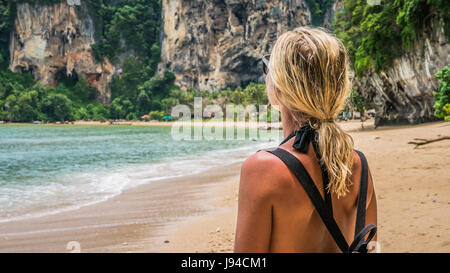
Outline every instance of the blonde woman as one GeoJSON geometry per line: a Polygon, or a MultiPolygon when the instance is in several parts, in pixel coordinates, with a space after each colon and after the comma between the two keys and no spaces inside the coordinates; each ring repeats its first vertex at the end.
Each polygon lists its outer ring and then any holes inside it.
{"type": "Polygon", "coordinates": [[[335,118],[342,108],[347,97],[350,86],[348,75],[348,58],[343,44],[335,37],[324,30],[316,28],[301,27],[280,36],[275,45],[271,55],[263,57],[263,68],[266,75],[266,84],[270,103],[280,109],[285,139],[278,148],[258,152],[246,160],[242,167],[239,194],[239,204],[235,243],[235,252],[366,252],[370,240],[375,238],[377,215],[377,204],[372,179],[365,157],[361,152],[353,150],[353,139],[336,124],[335,118]]]}

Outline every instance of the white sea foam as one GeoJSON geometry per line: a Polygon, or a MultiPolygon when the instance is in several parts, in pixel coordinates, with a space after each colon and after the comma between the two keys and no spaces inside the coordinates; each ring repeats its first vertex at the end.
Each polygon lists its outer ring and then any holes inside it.
{"type": "Polygon", "coordinates": [[[243,160],[257,150],[266,147],[274,146],[276,142],[257,143],[247,146],[231,149],[216,150],[197,155],[178,156],[164,159],[156,163],[131,165],[111,170],[90,171],[83,173],[61,175],[53,178],[53,182],[42,185],[30,185],[26,187],[20,185],[0,186],[0,223],[23,219],[43,216],[76,209],[104,201],[120,194],[123,190],[159,180],[200,173],[215,167],[225,166],[243,160]]]}

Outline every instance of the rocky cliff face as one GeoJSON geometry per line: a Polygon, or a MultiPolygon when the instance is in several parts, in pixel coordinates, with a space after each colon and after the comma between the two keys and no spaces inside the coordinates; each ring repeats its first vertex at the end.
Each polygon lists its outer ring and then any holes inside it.
{"type": "Polygon", "coordinates": [[[335,0],[331,6],[326,12],[324,18],[323,27],[330,29],[332,28],[333,21],[335,16],[336,12],[344,8],[342,0],[335,0]]]}
{"type": "MultiPolygon", "coordinates": [[[[184,88],[193,88],[207,90],[221,89],[245,84],[250,81],[263,81],[260,67],[260,59],[262,55],[269,53],[276,39],[281,33],[299,26],[311,24],[311,15],[304,0],[279,1],[251,0],[242,1],[226,0],[163,0],[163,14],[162,61],[159,70],[169,70],[175,73],[177,84],[184,88]]],[[[415,123],[433,120],[433,99],[432,94],[440,85],[433,75],[442,67],[449,64],[449,46],[441,26],[436,24],[418,41],[412,50],[393,61],[393,65],[381,73],[370,72],[362,78],[354,80],[354,88],[372,102],[377,112],[376,124],[397,123],[415,123]]],[[[330,27],[335,12],[343,7],[342,1],[337,0],[325,14],[324,27],[330,27]]]]}
{"type": "Polygon", "coordinates": [[[177,84],[184,88],[195,88],[203,90],[222,89],[228,87],[235,87],[251,81],[262,81],[262,75],[260,63],[262,55],[269,53],[277,37],[284,32],[296,27],[311,24],[310,13],[304,0],[277,0],[273,1],[257,0],[247,0],[243,1],[231,0],[163,0],[163,23],[162,62],[159,67],[160,70],[169,70],[175,73],[177,84]]]}
{"type": "MultiPolygon", "coordinates": [[[[269,52],[278,36],[282,33],[296,27],[310,24],[311,16],[305,0],[207,0],[163,0],[162,61],[159,66],[160,71],[167,70],[174,72],[177,84],[184,88],[193,88],[205,90],[223,89],[229,87],[233,88],[251,81],[263,81],[260,57],[269,52]]],[[[108,104],[110,97],[108,84],[114,74],[120,72],[120,65],[114,67],[106,58],[104,63],[96,63],[90,47],[95,42],[93,20],[87,15],[78,17],[77,10],[64,1],[58,4],[48,5],[30,5],[25,3],[18,5],[15,27],[12,32],[10,50],[11,55],[10,68],[14,71],[32,71],[36,79],[47,86],[55,86],[64,77],[84,78],[100,92],[100,101],[108,104]]],[[[418,41],[410,52],[393,61],[393,65],[381,73],[370,72],[363,77],[354,81],[354,88],[372,102],[377,112],[377,125],[400,122],[416,123],[434,119],[432,92],[437,89],[439,84],[433,75],[442,67],[449,64],[450,45],[448,44],[441,24],[436,24],[428,29],[426,34],[418,41]]],[[[325,15],[324,25],[330,27],[334,12],[342,7],[342,1],[337,0],[325,15]]]]}
{"type": "Polygon", "coordinates": [[[408,53],[394,60],[392,66],[380,73],[376,73],[372,71],[360,79],[355,79],[353,82],[354,88],[369,101],[373,102],[376,112],[376,124],[379,125],[397,123],[416,123],[434,120],[434,111],[433,106],[434,100],[432,94],[439,88],[439,82],[433,75],[445,66],[450,64],[450,48],[441,23],[433,25],[428,32],[424,34],[422,38],[417,41],[413,49],[408,53]]]}
{"type": "Polygon", "coordinates": [[[64,1],[58,4],[48,5],[31,5],[26,3],[18,5],[15,28],[12,32],[10,50],[11,55],[10,64],[10,69],[15,72],[26,71],[32,71],[36,80],[47,86],[55,86],[61,78],[68,77],[83,78],[87,80],[89,84],[99,90],[99,100],[105,103],[109,102],[110,96],[108,84],[116,70],[107,59],[102,63],[96,63],[90,47],[94,42],[94,24],[92,19],[88,16],[79,17],[74,6],[69,5],[64,1]]]}

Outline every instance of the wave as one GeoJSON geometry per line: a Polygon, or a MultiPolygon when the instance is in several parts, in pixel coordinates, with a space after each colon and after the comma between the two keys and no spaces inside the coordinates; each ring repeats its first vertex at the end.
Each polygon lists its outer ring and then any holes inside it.
{"type": "Polygon", "coordinates": [[[213,168],[223,166],[242,161],[255,151],[266,147],[273,146],[276,142],[258,142],[253,144],[236,148],[210,151],[197,155],[178,156],[167,158],[155,163],[144,163],[115,168],[60,175],[50,178],[51,182],[44,185],[30,185],[24,187],[19,184],[0,186],[0,223],[44,216],[77,209],[105,201],[120,194],[126,189],[161,180],[201,173],[213,168]]]}

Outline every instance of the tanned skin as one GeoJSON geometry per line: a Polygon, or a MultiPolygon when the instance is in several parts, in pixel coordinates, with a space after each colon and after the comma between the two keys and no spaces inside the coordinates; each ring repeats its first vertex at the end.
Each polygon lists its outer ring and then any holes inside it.
{"type": "MultiPolygon", "coordinates": [[[[234,252],[255,252],[259,253],[272,252],[341,252],[326,228],[304,189],[284,163],[276,156],[264,151],[260,151],[248,158],[244,163],[241,170],[237,223],[234,252]]],[[[355,151],[351,179],[352,183],[345,197],[337,198],[336,194],[332,193],[333,215],[349,245],[353,241],[356,218],[356,204],[359,188],[361,173],[361,160],[355,151]]],[[[310,175],[323,198],[324,194],[320,167],[311,143],[307,154],[298,153],[293,147],[293,139],[280,146],[294,155],[301,161],[310,175]]],[[[367,198],[366,224],[377,224],[377,203],[371,174],[369,169],[369,176],[367,198]]],[[[285,138],[298,128],[287,113],[281,108],[282,123],[285,138]]],[[[266,85],[269,93],[274,86],[271,82],[270,77],[266,77],[266,85]]],[[[377,241],[375,237],[372,241],[377,241]]]]}

